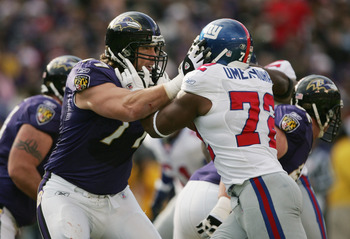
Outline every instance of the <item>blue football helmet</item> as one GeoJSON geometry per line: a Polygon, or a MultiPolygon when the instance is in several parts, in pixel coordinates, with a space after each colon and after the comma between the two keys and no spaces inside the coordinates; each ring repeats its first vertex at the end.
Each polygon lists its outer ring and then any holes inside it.
{"type": "MultiPolygon", "coordinates": [[[[156,22],[150,17],[143,13],[135,11],[131,11],[119,15],[110,22],[106,32],[105,43],[106,46],[105,55],[119,66],[119,71],[126,67],[123,62],[123,58],[129,59],[131,63],[135,63],[135,68],[138,69],[138,59],[146,59],[151,60],[155,63],[152,68],[151,75],[153,82],[156,83],[159,78],[163,75],[168,59],[168,55],[161,49],[165,46],[165,41],[156,22]],[[138,48],[141,47],[154,47],[157,55],[149,55],[138,52],[138,48]]],[[[140,71],[139,74],[142,78],[144,72],[140,71]]]]}
{"type": "Polygon", "coordinates": [[[50,61],[47,65],[43,73],[42,78],[41,93],[46,94],[53,94],[57,96],[62,102],[63,100],[64,92],[67,78],[73,66],[81,60],[80,58],[72,55],[64,55],[55,58],[50,61]]]}
{"type": "Polygon", "coordinates": [[[238,21],[227,18],[214,20],[204,27],[199,36],[199,40],[205,39],[206,43],[205,47],[209,47],[212,53],[210,57],[212,63],[219,63],[224,65],[228,65],[229,63],[234,61],[238,61],[246,63],[250,63],[251,58],[253,54],[253,42],[250,33],[244,25],[238,21]]]}
{"type": "Polygon", "coordinates": [[[336,136],[341,123],[341,108],[343,105],[340,93],[337,87],[332,80],[324,76],[318,75],[310,75],[301,79],[296,85],[291,100],[291,104],[299,106],[305,109],[308,114],[314,118],[315,118],[320,129],[319,137],[325,141],[332,142],[336,136]]]}

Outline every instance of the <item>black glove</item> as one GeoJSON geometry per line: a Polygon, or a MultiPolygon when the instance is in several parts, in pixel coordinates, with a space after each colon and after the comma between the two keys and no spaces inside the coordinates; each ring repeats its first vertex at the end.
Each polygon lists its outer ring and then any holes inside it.
{"type": "Polygon", "coordinates": [[[210,238],[217,229],[222,223],[222,222],[213,216],[211,215],[208,216],[208,217],[201,222],[200,223],[200,224],[196,226],[197,232],[200,236],[201,238],[205,239],[210,238]]]}
{"type": "Polygon", "coordinates": [[[196,226],[197,232],[201,237],[202,238],[210,238],[217,229],[228,216],[230,213],[232,209],[231,208],[231,201],[232,200],[227,197],[223,196],[224,197],[220,197],[213,209],[210,211],[209,215],[196,226]]]}

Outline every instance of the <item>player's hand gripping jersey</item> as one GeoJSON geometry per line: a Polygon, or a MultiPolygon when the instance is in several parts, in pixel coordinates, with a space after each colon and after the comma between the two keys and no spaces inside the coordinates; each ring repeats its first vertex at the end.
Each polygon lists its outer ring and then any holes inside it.
{"type": "Polygon", "coordinates": [[[60,176],[79,187],[92,193],[97,194],[115,194],[124,189],[127,185],[131,170],[132,164],[131,157],[134,152],[139,146],[146,135],[139,121],[131,122],[124,122],[103,117],[90,110],[79,109],[75,104],[74,99],[76,93],[104,83],[111,83],[121,88],[121,84],[115,74],[114,69],[106,64],[94,59],[88,59],[77,64],[73,69],[67,80],[67,85],[63,105],[65,106],[62,110],[62,124],[60,130],[60,135],[56,148],[51,155],[50,160],[46,167],[47,170],[60,176]]]}
{"type": "Polygon", "coordinates": [[[277,159],[274,123],[274,99],[272,93],[272,82],[267,72],[261,68],[251,67],[246,64],[238,62],[233,62],[226,66],[219,64],[210,64],[204,65],[197,70],[188,74],[185,78],[182,87],[183,91],[199,95],[207,98],[212,102],[212,106],[210,110],[206,115],[198,117],[194,122],[199,134],[204,140],[224,184],[228,187],[234,184],[242,184],[245,180],[265,174],[284,171],[277,159]]]}

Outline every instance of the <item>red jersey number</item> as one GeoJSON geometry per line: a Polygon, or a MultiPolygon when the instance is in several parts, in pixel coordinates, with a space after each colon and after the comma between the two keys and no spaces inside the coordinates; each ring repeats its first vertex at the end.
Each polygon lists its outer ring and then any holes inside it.
{"type": "MultiPolygon", "coordinates": [[[[250,106],[248,112],[248,117],[243,128],[241,133],[236,135],[236,139],[238,147],[248,146],[261,143],[259,133],[255,131],[259,122],[260,106],[259,96],[257,92],[229,92],[231,103],[230,110],[244,110],[243,105],[244,103],[248,103],[250,106]]],[[[276,149],[276,142],[274,138],[275,134],[274,125],[274,118],[271,114],[266,123],[269,129],[268,137],[270,137],[269,146],[276,149]]],[[[273,111],[274,103],[273,96],[269,94],[265,94],[263,98],[263,110],[269,112],[273,111]]]]}

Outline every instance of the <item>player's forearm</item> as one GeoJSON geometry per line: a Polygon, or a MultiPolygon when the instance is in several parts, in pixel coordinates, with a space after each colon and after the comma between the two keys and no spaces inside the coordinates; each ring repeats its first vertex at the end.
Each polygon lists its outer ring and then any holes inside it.
{"type": "Polygon", "coordinates": [[[275,98],[279,101],[283,103],[289,103],[294,85],[295,85],[295,80],[293,80],[287,77],[287,75],[277,70],[266,69],[264,68],[269,74],[274,84],[273,87],[273,93],[275,98]]]}
{"type": "Polygon", "coordinates": [[[41,180],[41,176],[35,168],[30,169],[20,168],[10,175],[12,180],[18,189],[19,189],[27,195],[34,200],[36,200],[37,196],[37,190],[41,180]]]}
{"type": "Polygon", "coordinates": [[[170,102],[170,100],[163,86],[157,86],[149,88],[142,90],[133,92],[130,96],[124,103],[123,105],[129,112],[130,121],[133,121],[145,118],[170,102]]]}

